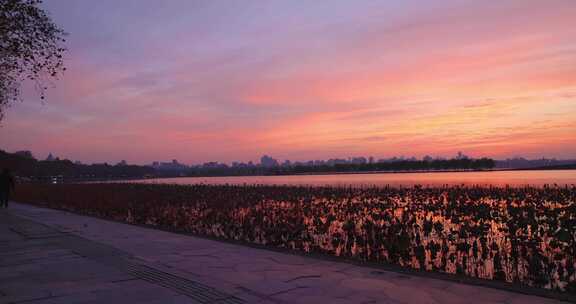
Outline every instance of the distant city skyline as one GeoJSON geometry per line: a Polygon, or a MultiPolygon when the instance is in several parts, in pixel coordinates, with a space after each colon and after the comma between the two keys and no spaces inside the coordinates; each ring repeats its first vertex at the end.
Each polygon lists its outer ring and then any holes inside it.
{"type": "MultiPolygon", "coordinates": [[[[71,160],[76,164],[104,164],[125,166],[126,165],[137,165],[150,166],[159,169],[181,169],[198,167],[202,167],[206,168],[223,166],[234,167],[262,167],[266,168],[300,166],[320,166],[325,165],[332,166],[338,164],[369,164],[402,161],[418,161],[422,160],[427,161],[457,159],[479,159],[486,156],[471,156],[459,151],[455,154],[447,157],[427,155],[420,157],[403,155],[390,157],[358,156],[354,156],[324,159],[292,160],[294,159],[278,159],[266,154],[262,155],[256,162],[251,160],[245,161],[240,160],[229,162],[214,160],[198,163],[190,163],[182,162],[176,159],[166,160],[157,160],[147,163],[134,163],[126,159],[122,159],[118,161],[92,162],[83,162],[73,158],[60,157],[55,153],[50,152],[46,157],[39,156],[29,150],[20,150],[18,151],[5,151],[27,158],[32,158],[43,161],[71,160]]],[[[576,158],[572,159],[560,159],[543,157],[539,158],[529,159],[521,156],[517,156],[512,158],[495,159],[501,166],[505,164],[511,165],[511,167],[522,167],[530,163],[530,167],[558,164],[571,164],[576,163],[576,158]]]]}
{"type": "Polygon", "coordinates": [[[277,159],[305,160],[367,155],[382,158],[403,155],[449,157],[462,150],[471,155],[502,159],[514,157],[576,159],[576,1],[503,0],[499,1],[440,0],[427,2],[414,0],[358,1],[257,1],[245,0],[215,1],[208,0],[174,1],[131,0],[72,1],[46,0],[44,6],[67,33],[66,74],[47,91],[46,104],[42,104],[32,86],[24,87],[23,100],[9,109],[0,128],[0,150],[31,150],[43,158],[51,152],[61,157],[93,163],[128,161],[137,164],[176,159],[184,163],[258,161],[263,151],[277,159]]]}

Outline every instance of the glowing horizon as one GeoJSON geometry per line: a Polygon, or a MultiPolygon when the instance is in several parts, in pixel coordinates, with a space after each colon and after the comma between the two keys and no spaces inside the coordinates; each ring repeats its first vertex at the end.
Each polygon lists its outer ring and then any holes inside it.
{"type": "Polygon", "coordinates": [[[428,3],[420,1],[172,1],[122,1],[63,2],[54,0],[44,3],[55,21],[70,33],[66,75],[48,91],[45,106],[29,91],[24,94],[25,101],[10,108],[0,130],[0,150],[30,150],[41,159],[51,152],[61,157],[88,162],[116,162],[123,159],[139,164],[176,159],[184,163],[254,161],[264,153],[279,159],[303,160],[369,156],[384,158],[395,156],[453,156],[458,150],[475,157],[576,158],[576,1],[513,0],[485,3],[477,1],[445,0],[428,3]]]}

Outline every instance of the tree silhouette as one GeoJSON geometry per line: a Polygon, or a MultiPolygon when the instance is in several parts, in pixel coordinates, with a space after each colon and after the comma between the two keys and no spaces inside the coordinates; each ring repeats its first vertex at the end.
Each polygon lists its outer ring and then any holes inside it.
{"type": "Polygon", "coordinates": [[[56,77],[65,70],[63,63],[63,53],[67,50],[63,47],[65,32],[52,22],[51,18],[40,6],[42,0],[0,0],[0,122],[4,116],[6,107],[16,101],[20,100],[20,88],[23,81],[28,80],[32,81],[39,92],[40,98],[44,100],[44,94],[50,79],[56,77]]]}

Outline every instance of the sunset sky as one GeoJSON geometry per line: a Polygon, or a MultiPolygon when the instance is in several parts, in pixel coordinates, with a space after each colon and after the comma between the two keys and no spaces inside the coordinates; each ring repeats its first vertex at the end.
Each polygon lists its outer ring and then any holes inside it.
{"type": "Polygon", "coordinates": [[[24,101],[10,108],[0,130],[0,150],[31,150],[41,159],[51,152],[61,157],[88,162],[116,162],[122,159],[139,164],[175,159],[186,163],[257,160],[264,153],[280,159],[303,160],[355,156],[454,156],[459,150],[471,156],[501,158],[514,156],[576,158],[576,0],[439,1],[261,0],[151,1],[135,0],[62,1],[46,0],[45,6],[55,21],[68,32],[67,73],[48,91],[45,105],[32,90],[25,90],[24,101]]]}

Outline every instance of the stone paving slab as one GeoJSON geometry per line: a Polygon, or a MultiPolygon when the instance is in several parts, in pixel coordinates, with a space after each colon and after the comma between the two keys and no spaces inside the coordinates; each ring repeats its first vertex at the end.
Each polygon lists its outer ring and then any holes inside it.
{"type": "MultiPolygon", "coordinates": [[[[553,303],[563,303],[556,300],[496,289],[386,271],[378,269],[254,248],[103,220],[55,210],[14,203],[8,211],[0,209],[0,214],[5,213],[40,223],[51,229],[108,247],[140,261],[162,273],[167,273],[195,284],[209,287],[247,303],[504,303],[508,304],[553,303]]],[[[189,303],[190,298],[173,286],[168,288],[137,278],[114,281],[104,279],[116,275],[131,275],[112,263],[104,261],[112,266],[100,276],[93,270],[89,276],[82,276],[87,284],[69,285],[63,295],[80,290],[73,300],[84,303],[89,298],[97,303],[99,298],[111,303],[115,301],[153,303],[189,303]],[[141,294],[136,291],[141,288],[146,290],[141,294]],[[86,296],[87,291],[97,298],[86,296]]],[[[18,242],[17,249],[34,257],[34,246],[21,246],[21,242],[40,242],[38,246],[46,249],[50,256],[44,262],[48,265],[63,252],[46,240],[53,238],[51,231],[23,233],[20,238],[38,236],[39,239],[25,241],[14,236],[15,232],[0,231],[0,249],[7,246],[2,243],[18,242]]],[[[26,263],[5,267],[0,266],[0,303],[4,303],[2,294],[10,294],[14,289],[8,289],[10,279],[19,276],[27,277],[26,263]],[[4,280],[2,273],[8,270],[4,280]]],[[[93,269],[86,257],[79,261],[75,259],[65,259],[51,263],[64,268],[67,262],[75,269],[93,269]]],[[[30,303],[72,303],[61,298],[51,297],[30,303]]],[[[36,290],[36,296],[44,296],[47,289],[39,286],[36,290]]],[[[40,282],[44,282],[42,277],[35,277],[40,282]]],[[[60,279],[67,279],[65,272],[60,279]]],[[[32,261],[32,265],[43,261],[32,261]]],[[[70,255],[79,254],[72,250],[70,255]]],[[[0,254],[0,263],[4,260],[0,254]]],[[[32,267],[31,272],[38,271],[32,267]]],[[[76,274],[67,274],[72,277],[76,274]]]]}
{"type": "Polygon", "coordinates": [[[127,253],[110,246],[83,238],[55,228],[16,215],[14,211],[0,210],[0,303],[232,303],[236,304],[243,303],[240,299],[170,272],[162,271],[127,253]]]}

